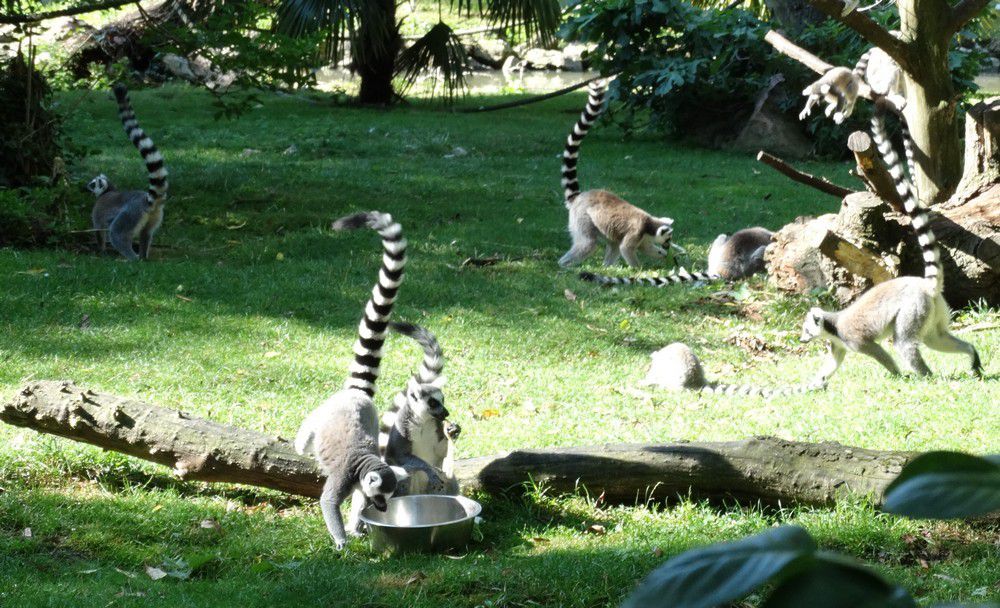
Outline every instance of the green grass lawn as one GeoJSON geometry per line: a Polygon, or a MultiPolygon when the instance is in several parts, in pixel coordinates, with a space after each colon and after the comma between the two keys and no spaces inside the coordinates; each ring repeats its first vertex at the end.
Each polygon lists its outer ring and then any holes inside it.
{"type": "MultiPolygon", "coordinates": [[[[653,350],[678,339],[692,345],[713,377],[775,384],[807,379],[820,365],[821,346],[797,344],[801,316],[816,299],[781,295],[758,280],[732,298],[712,297],[719,287],[609,290],[583,283],[554,263],[569,245],[558,177],[561,144],[585,97],[581,94],[499,113],[466,116],[421,101],[391,112],[331,107],[302,98],[274,97],[236,122],[215,122],[207,96],[176,86],[132,95],[140,121],[163,151],[171,171],[171,200],[149,264],[129,264],[84,250],[0,251],[0,396],[7,397],[29,379],[63,378],[247,427],[292,436],[303,416],[342,384],[361,307],[374,281],[380,246],[374,232],[331,233],[331,219],[361,209],[389,211],[404,225],[411,257],[395,318],[423,324],[437,334],[447,354],[448,408],[463,427],[460,455],[477,456],[516,448],[630,441],[723,440],[766,434],[807,441],[831,440],[868,448],[1000,452],[996,382],[971,379],[965,358],[928,353],[931,379],[891,379],[870,360],[851,355],[825,393],[772,400],[635,390],[653,350]],[[508,261],[481,268],[461,265],[466,258],[497,255],[508,261]],[[741,348],[749,335],[764,344],[763,350],[741,348]]],[[[1000,600],[998,528],[901,520],[852,503],[831,510],[726,508],[685,500],[674,506],[602,507],[582,496],[554,497],[539,488],[511,501],[485,498],[483,537],[465,556],[383,559],[356,540],[341,554],[334,552],[316,505],[270,492],[173,482],[165,469],[32,432],[0,426],[0,606],[401,606],[613,606],[657,563],[693,545],[738,537],[782,521],[803,524],[826,546],[863,558],[925,600],[1000,600]],[[202,564],[189,579],[151,580],[144,568],[181,569],[202,564]],[[606,536],[585,533],[592,522],[606,526],[606,536]]],[[[745,155],[683,147],[652,138],[623,141],[620,131],[603,122],[582,148],[581,177],[584,188],[607,187],[652,212],[674,217],[677,239],[700,263],[716,233],[759,224],[776,228],[799,215],[836,211],[837,200],[793,184],[745,155]]],[[[72,168],[80,185],[101,171],[128,188],[145,184],[138,155],[124,138],[112,101],[102,91],[60,97],[74,111],[67,125],[75,142],[94,152],[72,168]]],[[[420,350],[404,339],[390,338],[380,386],[384,404],[419,362],[420,350]]],[[[999,373],[1000,330],[969,333],[993,378],[999,373]]],[[[852,186],[847,164],[803,163],[803,169],[852,186]]],[[[959,311],[959,324],[997,319],[996,311],[959,311]]],[[[81,191],[77,200],[81,230],[93,198],[81,191]]]]}

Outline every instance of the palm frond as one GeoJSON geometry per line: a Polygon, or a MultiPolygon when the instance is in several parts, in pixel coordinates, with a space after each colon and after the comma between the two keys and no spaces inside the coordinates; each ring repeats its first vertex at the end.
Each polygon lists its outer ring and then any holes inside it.
{"type": "Polygon", "coordinates": [[[561,23],[561,10],[559,0],[452,0],[452,6],[457,8],[458,12],[472,15],[474,11],[479,15],[487,18],[492,25],[523,31],[530,38],[536,38],[546,45],[552,41],[555,33],[561,23]]]}
{"type": "Polygon", "coordinates": [[[453,100],[457,93],[464,90],[466,85],[465,76],[467,58],[464,47],[452,28],[443,22],[439,22],[408,48],[402,51],[396,60],[396,74],[401,80],[400,92],[405,92],[413,86],[422,72],[429,69],[439,69],[443,81],[444,95],[449,102],[453,100]]]}
{"type": "Polygon", "coordinates": [[[321,53],[328,59],[341,59],[345,42],[357,43],[360,24],[364,23],[371,35],[366,37],[368,44],[387,39],[389,32],[371,31],[372,29],[387,28],[386,21],[380,13],[385,10],[384,3],[368,0],[280,0],[276,15],[275,28],[277,32],[296,37],[306,35],[320,31],[325,31],[329,34],[321,53]]]}

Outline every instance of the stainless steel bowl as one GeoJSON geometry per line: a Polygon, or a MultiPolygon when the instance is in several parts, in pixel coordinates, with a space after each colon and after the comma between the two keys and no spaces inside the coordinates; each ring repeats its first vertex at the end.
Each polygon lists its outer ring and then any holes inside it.
{"type": "Polygon", "coordinates": [[[386,512],[379,511],[370,505],[362,511],[360,518],[367,525],[373,549],[395,553],[404,552],[436,552],[465,547],[471,538],[475,518],[481,513],[481,505],[473,500],[460,496],[428,495],[412,495],[389,498],[386,512]]]}

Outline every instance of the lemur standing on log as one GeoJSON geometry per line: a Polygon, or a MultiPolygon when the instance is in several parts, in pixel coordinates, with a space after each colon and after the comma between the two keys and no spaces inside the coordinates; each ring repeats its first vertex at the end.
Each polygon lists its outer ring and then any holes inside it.
{"type": "Polygon", "coordinates": [[[407,475],[403,468],[390,466],[380,459],[378,445],[378,418],[373,401],[390,317],[404,273],[406,245],[401,226],[390,215],[373,211],[344,217],[333,223],[334,230],[356,229],[367,226],[378,232],[382,239],[383,253],[378,279],[366,304],[353,349],[354,355],[344,387],[307,416],[297,432],[295,447],[300,454],[313,454],[326,478],[320,501],[326,526],[339,551],[346,544],[346,535],[340,509],[342,502],[353,492],[350,516],[347,531],[354,536],[362,532],[361,511],[369,500],[379,511],[387,510],[387,501],[407,475]]]}
{"type": "Polygon", "coordinates": [[[163,211],[168,189],[167,173],[162,155],[145,132],[140,128],[130,102],[127,89],[123,83],[116,83],[112,88],[118,104],[120,118],[127,136],[142,156],[148,172],[149,185],[146,191],[118,191],[103,173],[87,183],[87,189],[97,197],[92,212],[92,226],[97,232],[98,246],[104,252],[108,239],[117,251],[129,260],[148,259],[152,238],[163,222],[163,211]],[[137,254],[133,249],[133,239],[139,237],[139,250],[137,254]]]}
{"type": "Polygon", "coordinates": [[[577,176],[577,164],[580,145],[590,128],[603,111],[608,80],[600,80],[590,84],[587,105],[569,135],[563,152],[562,179],[566,206],[569,212],[569,230],[573,245],[558,261],[563,268],[580,263],[595,251],[601,238],[606,240],[604,265],[613,265],[621,256],[631,267],[638,267],[640,263],[637,252],[641,251],[652,258],[665,258],[668,254],[664,247],[673,248],[683,253],[683,249],[671,243],[673,219],[666,217],[655,217],[606,190],[592,190],[581,192],[577,176]]]}

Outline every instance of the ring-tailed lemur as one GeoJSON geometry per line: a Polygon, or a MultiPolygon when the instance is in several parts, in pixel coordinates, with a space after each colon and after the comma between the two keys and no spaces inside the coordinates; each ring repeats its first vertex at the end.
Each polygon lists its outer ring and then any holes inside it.
{"type": "Polygon", "coordinates": [[[460,433],[460,426],[446,421],[449,413],[444,404],[442,371],[444,364],[443,352],[434,335],[422,327],[406,323],[391,323],[390,327],[393,331],[416,340],[423,348],[424,354],[420,368],[408,381],[406,387],[395,396],[392,409],[383,414],[380,441],[385,443],[385,460],[390,464],[404,467],[411,476],[404,487],[399,490],[399,494],[458,494],[458,485],[454,475],[454,441],[460,433]]]}
{"type": "Polygon", "coordinates": [[[408,476],[403,468],[389,466],[380,459],[378,447],[378,418],[373,401],[389,320],[404,273],[406,244],[401,226],[388,214],[373,211],[344,217],[332,224],[335,230],[355,229],[367,226],[378,232],[382,239],[383,253],[378,279],[366,304],[353,348],[354,356],[344,388],[330,397],[307,417],[298,430],[295,446],[299,453],[314,455],[326,477],[320,501],[325,522],[338,550],[343,548],[347,538],[339,506],[353,490],[348,530],[353,536],[361,533],[360,513],[369,499],[378,510],[384,511],[399,482],[408,476]]]}
{"type": "Polygon", "coordinates": [[[799,385],[776,387],[764,387],[749,385],[726,384],[707,380],[700,362],[697,357],[687,345],[678,342],[671,344],[651,354],[651,366],[642,384],[658,386],[675,390],[692,390],[714,394],[758,396],[766,398],[799,394],[825,389],[825,384],[821,382],[812,382],[799,385]]]}
{"type": "Polygon", "coordinates": [[[764,254],[767,247],[773,240],[773,232],[761,227],[753,227],[739,230],[731,235],[720,234],[713,243],[708,254],[707,267],[707,274],[716,275],[726,280],[732,281],[744,278],[765,270],[764,259],[764,254]]]}
{"type": "Polygon", "coordinates": [[[153,236],[162,224],[163,210],[168,188],[167,173],[162,155],[148,136],[139,126],[124,83],[116,83],[112,88],[118,104],[120,118],[127,136],[140,153],[147,168],[149,185],[146,191],[118,191],[103,173],[88,182],[87,187],[97,198],[92,211],[92,225],[96,231],[99,248],[104,251],[108,239],[117,251],[130,260],[147,259],[153,236]],[[133,239],[139,238],[139,254],[133,250],[133,239]]]}
{"type": "Polygon", "coordinates": [[[592,190],[581,192],[577,176],[577,164],[580,145],[590,128],[603,111],[608,80],[600,80],[590,84],[587,105],[568,136],[563,154],[562,169],[562,185],[564,189],[565,204],[569,212],[569,231],[573,245],[558,261],[564,267],[580,263],[594,252],[602,236],[606,241],[604,265],[612,265],[621,257],[633,268],[640,265],[637,253],[639,249],[652,258],[664,258],[668,256],[667,247],[683,253],[683,249],[671,242],[674,220],[668,217],[655,217],[606,190],[592,190]]]}
{"type": "Polygon", "coordinates": [[[943,281],[939,247],[931,228],[928,210],[921,205],[899,162],[899,158],[886,133],[883,116],[884,105],[898,112],[899,108],[888,98],[876,97],[876,109],[871,122],[873,138],[891,174],[917,237],[925,264],[924,277],[900,277],[875,285],[842,311],[830,312],[815,307],[807,313],[802,330],[801,341],[807,342],[820,336],[829,340],[827,359],[818,378],[825,383],[837,370],[848,350],[868,355],[880,363],[893,375],[900,372],[894,360],[878,342],[892,334],[895,349],[901,357],[907,370],[922,375],[930,373],[918,349],[921,343],[937,351],[969,354],[973,373],[981,377],[981,360],[974,346],[954,336],[949,330],[950,310],[942,295],[943,281]]]}
{"type": "MultiPolygon", "coordinates": [[[[803,120],[809,116],[814,106],[822,102],[826,104],[825,115],[832,118],[836,124],[840,124],[852,114],[863,83],[867,84],[874,95],[888,97],[890,102],[900,109],[905,103],[904,80],[900,66],[884,51],[878,47],[872,47],[863,53],[853,69],[840,66],[831,68],[819,79],[804,89],[802,94],[807,97],[806,103],[798,119],[803,120]]],[[[900,37],[902,33],[894,29],[893,35],[900,37]]]]}
{"type": "Polygon", "coordinates": [[[597,283],[603,285],[644,285],[656,287],[663,287],[671,285],[701,281],[710,281],[719,280],[723,278],[716,274],[710,274],[698,272],[688,272],[682,266],[674,273],[659,277],[617,277],[586,272],[580,272],[578,276],[585,281],[597,283]]]}
{"type": "Polygon", "coordinates": [[[731,235],[720,234],[713,243],[709,252],[707,272],[688,272],[682,267],[673,273],[662,277],[645,278],[635,277],[616,277],[585,272],[579,273],[580,279],[605,285],[645,285],[657,287],[702,281],[725,280],[732,281],[747,277],[764,270],[764,251],[773,238],[773,233],[765,228],[754,227],[740,230],[731,235]]]}

